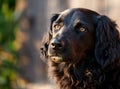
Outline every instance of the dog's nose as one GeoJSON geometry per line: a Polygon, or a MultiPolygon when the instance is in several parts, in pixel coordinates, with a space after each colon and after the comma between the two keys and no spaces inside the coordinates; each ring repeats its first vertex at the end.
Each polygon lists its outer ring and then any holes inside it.
{"type": "Polygon", "coordinates": [[[61,50],[63,47],[63,43],[57,39],[53,39],[51,42],[51,48],[55,50],[61,50]]]}

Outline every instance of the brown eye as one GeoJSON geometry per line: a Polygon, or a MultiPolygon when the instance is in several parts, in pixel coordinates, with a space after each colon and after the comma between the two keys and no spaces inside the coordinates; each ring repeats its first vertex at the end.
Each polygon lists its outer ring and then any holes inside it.
{"type": "Polygon", "coordinates": [[[82,32],[86,31],[87,30],[83,27],[81,27],[80,30],[82,32]]]}
{"type": "Polygon", "coordinates": [[[63,22],[61,22],[57,24],[54,24],[54,29],[56,30],[60,30],[63,25],[63,22]]]}
{"type": "Polygon", "coordinates": [[[60,30],[61,26],[59,25],[54,25],[54,29],[56,30],[60,30]]]}

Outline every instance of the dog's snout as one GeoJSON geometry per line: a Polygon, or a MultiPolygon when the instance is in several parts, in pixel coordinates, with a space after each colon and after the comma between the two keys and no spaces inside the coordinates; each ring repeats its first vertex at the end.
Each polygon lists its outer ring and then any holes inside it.
{"type": "Polygon", "coordinates": [[[55,50],[61,50],[63,48],[64,44],[60,41],[57,39],[53,39],[51,42],[51,48],[55,50]]]}

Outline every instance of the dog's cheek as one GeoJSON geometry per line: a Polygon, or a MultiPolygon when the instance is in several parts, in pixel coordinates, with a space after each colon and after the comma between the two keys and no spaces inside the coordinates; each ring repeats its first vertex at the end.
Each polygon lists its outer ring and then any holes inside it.
{"type": "Polygon", "coordinates": [[[69,50],[71,53],[72,60],[73,59],[79,58],[78,57],[80,54],[80,48],[77,46],[79,46],[77,41],[73,40],[71,40],[70,45],[70,49],[72,50],[69,50]]]}

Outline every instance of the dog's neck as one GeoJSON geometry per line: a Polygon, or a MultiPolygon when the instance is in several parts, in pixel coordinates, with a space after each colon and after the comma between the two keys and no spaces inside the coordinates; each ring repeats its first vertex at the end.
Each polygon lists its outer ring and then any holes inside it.
{"type": "Polygon", "coordinates": [[[117,69],[114,69],[113,65],[111,66],[108,67],[110,68],[105,68],[105,70],[104,70],[97,64],[98,63],[93,60],[95,59],[83,59],[85,60],[81,63],[74,64],[70,63],[57,63],[50,61],[48,62],[51,62],[47,64],[49,64],[49,72],[51,76],[55,81],[58,85],[60,89],[97,89],[94,87],[100,86],[102,84],[104,85],[103,81],[105,81],[107,76],[106,75],[106,74],[111,76],[112,79],[113,75],[108,74],[112,72],[114,72],[115,73],[117,69]],[[92,64],[93,63],[95,64],[92,64]]]}
{"type": "Polygon", "coordinates": [[[49,70],[50,76],[52,73],[52,78],[54,78],[58,85],[59,85],[60,89],[76,89],[78,85],[80,89],[80,87],[81,85],[81,88],[92,87],[96,86],[94,82],[93,84],[92,82],[96,81],[91,79],[93,79],[92,77],[94,76],[92,72],[93,72],[94,68],[92,71],[91,69],[96,67],[92,67],[96,65],[97,64],[90,65],[91,63],[88,63],[91,61],[92,62],[92,59],[86,59],[81,63],[74,64],[70,63],[58,63],[60,64],[50,61],[49,66],[50,70],[49,68],[50,72],[49,70]]]}

